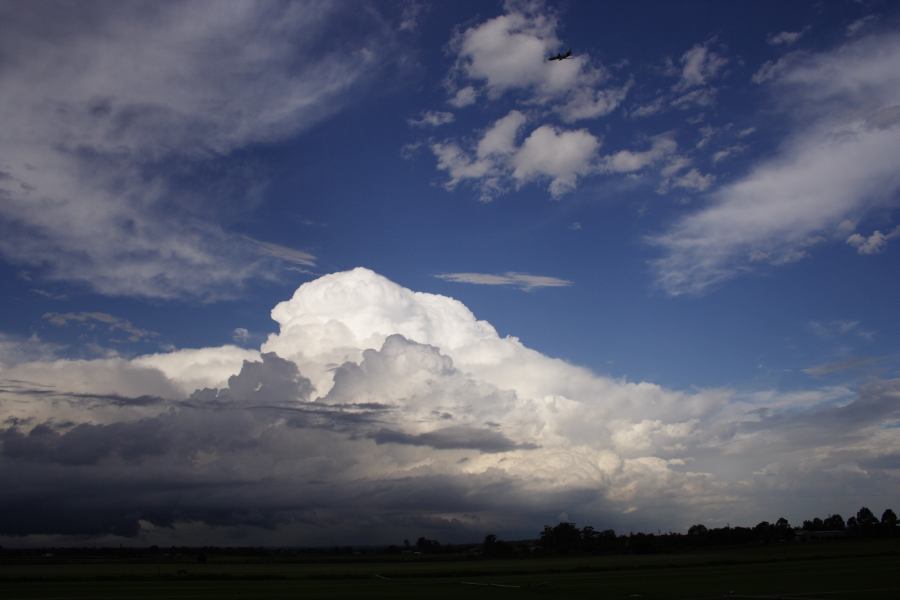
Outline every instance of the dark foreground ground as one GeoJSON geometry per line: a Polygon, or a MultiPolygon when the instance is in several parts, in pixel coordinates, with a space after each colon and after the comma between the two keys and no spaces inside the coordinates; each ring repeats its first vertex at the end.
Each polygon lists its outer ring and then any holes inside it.
{"type": "Polygon", "coordinates": [[[896,539],[821,543],[800,543],[697,551],[659,555],[551,557],[531,557],[506,560],[444,556],[433,558],[421,556],[271,557],[209,554],[206,563],[198,563],[196,556],[118,557],[7,556],[0,558],[0,596],[3,600],[83,598],[167,599],[336,598],[411,598],[432,600],[442,598],[557,598],[586,597],[616,600],[753,598],[826,599],[900,599],[900,544],[896,539]]]}

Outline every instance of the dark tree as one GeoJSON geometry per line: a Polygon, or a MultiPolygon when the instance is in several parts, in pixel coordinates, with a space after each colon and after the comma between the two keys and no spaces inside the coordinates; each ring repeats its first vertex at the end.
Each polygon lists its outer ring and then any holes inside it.
{"type": "Polygon", "coordinates": [[[688,533],[689,536],[703,536],[708,533],[708,529],[702,524],[695,524],[689,528],[688,533]]]}
{"type": "Polygon", "coordinates": [[[897,516],[892,509],[888,508],[883,513],[881,519],[881,525],[892,528],[897,526],[897,516]]]}
{"type": "Polygon", "coordinates": [[[859,527],[866,529],[870,529],[878,524],[878,520],[873,513],[868,507],[861,507],[857,513],[856,518],[859,527]]]}
{"type": "Polygon", "coordinates": [[[546,549],[561,552],[567,552],[580,549],[582,539],[580,530],[576,527],[574,523],[565,522],[561,522],[555,527],[545,526],[539,541],[540,545],[546,549]]]}
{"type": "Polygon", "coordinates": [[[482,553],[486,556],[496,557],[499,556],[511,556],[514,552],[513,546],[506,542],[499,540],[495,534],[488,534],[485,538],[482,545],[482,553]]]}
{"type": "Polygon", "coordinates": [[[416,543],[416,550],[422,553],[435,553],[440,551],[440,543],[435,540],[431,540],[424,537],[419,537],[416,543]]]}
{"type": "Polygon", "coordinates": [[[834,514],[824,520],[824,525],[825,529],[830,531],[841,530],[845,529],[845,524],[843,518],[838,514],[834,514]]]}

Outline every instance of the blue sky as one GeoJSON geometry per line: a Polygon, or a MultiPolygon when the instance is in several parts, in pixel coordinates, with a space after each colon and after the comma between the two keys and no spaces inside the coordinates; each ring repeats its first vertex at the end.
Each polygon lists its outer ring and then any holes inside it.
{"type": "MultiPolygon", "coordinates": [[[[856,461],[847,458],[856,441],[829,450],[835,470],[900,455],[895,407],[900,348],[900,231],[898,18],[894,2],[579,2],[217,3],[41,5],[0,3],[0,84],[10,92],[0,103],[6,126],[0,134],[0,262],[4,309],[0,314],[0,363],[5,381],[24,379],[71,393],[186,398],[198,382],[223,390],[244,361],[274,350],[314,383],[310,401],[327,401],[334,369],[345,361],[359,365],[392,334],[436,348],[476,381],[522,399],[533,393],[484,368],[469,344],[409,325],[407,290],[456,299],[516,348],[565,361],[614,386],[651,385],[702,404],[708,395],[727,395],[715,414],[661,415],[634,398],[634,432],[612,428],[604,452],[651,426],[710,431],[759,410],[803,414],[807,425],[825,412],[880,397],[879,442],[856,461]],[[330,294],[362,294],[354,308],[383,305],[383,328],[370,332],[330,294]],[[386,278],[371,280],[357,271],[308,289],[299,285],[362,266],[386,278]],[[272,307],[294,296],[291,319],[272,319],[272,307]],[[208,373],[185,357],[191,349],[222,368],[208,373]],[[138,368],[163,379],[144,388],[128,375],[138,368]],[[324,324],[339,323],[355,333],[352,344],[324,324]],[[572,59],[547,62],[547,56],[572,48],[572,59]],[[322,320],[313,334],[304,306],[322,320]]],[[[44,421],[63,439],[76,423],[131,422],[136,416],[55,415],[53,406],[16,416],[22,394],[3,397],[9,431],[25,436],[44,421]]],[[[707,466],[709,476],[742,470],[706,456],[715,443],[618,450],[623,460],[662,459],[707,466]]],[[[597,515],[634,526],[657,526],[636,503],[609,493],[602,508],[581,508],[582,520],[597,515]]],[[[458,425],[476,430],[487,422],[519,452],[527,451],[524,430],[495,418],[458,425]]],[[[898,491],[895,470],[886,470],[868,490],[873,501],[898,491]]],[[[512,532],[571,508],[562,505],[505,525],[512,532]]],[[[788,468],[769,455],[744,471],[751,475],[788,468]]],[[[667,514],[677,528],[697,516],[675,502],[667,514]]],[[[576,446],[577,434],[535,441],[540,448],[576,446]]],[[[826,452],[816,444],[793,451],[799,465],[826,452]]],[[[426,434],[405,421],[391,426],[405,436],[426,434]]],[[[452,318],[421,302],[429,323],[452,318]]],[[[741,496],[723,482],[713,498],[741,496]]],[[[821,510],[851,510],[855,497],[821,510]]],[[[493,524],[488,510],[470,530],[493,524]]],[[[446,447],[414,443],[439,455],[446,447]]]]}

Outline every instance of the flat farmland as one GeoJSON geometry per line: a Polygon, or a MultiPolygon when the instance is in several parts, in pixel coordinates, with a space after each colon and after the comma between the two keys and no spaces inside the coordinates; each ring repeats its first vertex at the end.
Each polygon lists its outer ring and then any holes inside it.
{"type": "Polygon", "coordinates": [[[17,556],[4,558],[0,566],[0,597],[5,600],[83,598],[167,599],[322,598],[553,598],[588,597],[625,600],[742,598],[851,599],[900,599],[900,545],[895,540],[761,546],[650,555],[535,557],[496,560],[455,556],[369,556],[335,557],[306,555],[270,557],[209,554],[205,564],[188,554],[148,558],[85,556],[17,556]]]}

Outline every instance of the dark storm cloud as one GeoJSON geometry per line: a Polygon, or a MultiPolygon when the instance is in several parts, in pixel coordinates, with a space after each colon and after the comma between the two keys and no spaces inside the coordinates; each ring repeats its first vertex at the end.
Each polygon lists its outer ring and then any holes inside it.
{"type": "Polygon", "coordinates": [[[420,434],[414,435],[387,429],[382,429],[369,435],[377,444],[406,444],[416,446],[427,446],[437,449],[472,449],[487,453],[500,452],[505,452],[518,449],[536,449],[538,445],[527,443],[518,444],[497,431],[466,426],[452,426],[420,434]]]}

